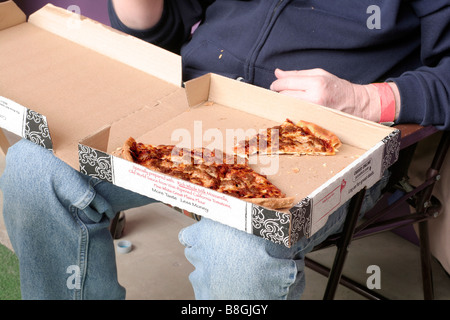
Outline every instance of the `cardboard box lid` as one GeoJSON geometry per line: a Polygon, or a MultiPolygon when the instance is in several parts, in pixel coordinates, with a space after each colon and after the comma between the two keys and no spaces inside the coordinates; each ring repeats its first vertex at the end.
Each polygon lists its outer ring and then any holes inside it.
{"type": "Polygon", "coordinates": [[[105,25],[67,10],[49,4],[31,15],[30,16],[28,22],[42,29],[69,40],[95,51],[105,56],[149,74],[154,75],[162,80],[178,86],[182,86],[182,78],[181,57],[169,51],[165,50],[105,25]]]}
{"type": "Polygon", "coordinates": [[[0,41],[2,48],[0,52],[0,67],[2,74],[0,81],[1,95],[17,103],[46,117],[52,140],[54,154],[73,167],[78,169],[78,156],[77,151],[78,141],[95,131],[104,124],[111,123],[139,109],[157,107],[162,98],[169,95],[174,95],[178,97],[180,105],[188,106],[181,85],[181,57],[165,50],[68,11],[49,4],[30,16],[29,21],[25,22],[25,16],[11,0],[0,4],[0,16],[9,17],[1,22],[0,41]]]}

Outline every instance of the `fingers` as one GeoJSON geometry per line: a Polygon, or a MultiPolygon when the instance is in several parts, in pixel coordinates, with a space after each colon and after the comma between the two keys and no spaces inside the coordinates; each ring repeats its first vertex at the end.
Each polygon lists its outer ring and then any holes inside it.
{"type": "Polygon", "coordinates": [[[278,68],[276,69],[275,70],[275,75],[278,79],[286,77],[297,76],[324,76],[329,75],[331,74],[323,69],[319,68],[318,68],[302,70],[292,70],[286,71],[278,68]]]}
{"type": "Polygon", "coordinates": [[[279,93],[300,99],[309,101],[317,104],[317,89],[321,86],[315,82],[320,81],[320,77],[317,76],[323,72],[319,69],[305,70],[299,70],[285,71],[280,69],[276,69],[275,72],[277,79],[271,84],[270,89],[279,93]]]}
{"type": "Polygon", "coordinates": [[[322,69],[316,68],[318,69],[298,70],[286,71],[279,69],[275,69],[275,75],[277,79],[271,84],[270,88],[271,90],[279,92],[287,90],[298,90],[303,91],[308,90],[312,88],[324,85],[324,80],[332,75],[326,71],[322,69]]]}
{"type": "Polygon", "coordinates": [[[287,76],[276,80],[271,84],[270,88],[271,90],[279,92],[287,90],[296,90],[303,91],[309,88],[310,84],[308,78],[302,77],[287,76]]]}
{"type": "Polygon", "coordinates": [[[285,95],[293,97],[302,100],[310,102],[315,104],[324,105],[324,102],[319,93],[318,95],[317,92],[312,92],[309,90],[305,91],[297,90],[282,90],[284,91],[279,91],[279,93],[285,95]]]}
{"type": "Polygon", "coordinates": [[[271,85],[271,90],[317,104],[338,109],[346,108],[354,104],[353,97],[354,97],[353,88],[353,84],[334,75],[322,69],[297,70],[291,71],[286,71],[278,69],[274,71],[277,78],[271,85]]]}

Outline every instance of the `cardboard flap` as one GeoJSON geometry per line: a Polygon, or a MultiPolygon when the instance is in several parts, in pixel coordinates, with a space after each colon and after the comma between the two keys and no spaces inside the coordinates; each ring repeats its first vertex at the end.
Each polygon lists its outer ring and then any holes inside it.
{"type": "Polygon", "coordinates": [[[186,92],[187,99],[190,107],[194,107],[208,101],[210,92],[209,93],[211,76],[212,75],[208,74],[186,82],[185,84],[186,92]]]}
{"type": "Polygon", "coordinates": [[[81,45],[139,70],[158,77],[163,80],[180,87],[182,83],[182,77],[181,56],[175,54],[136,38],[125,34],[107,26],[64,9],[49,4],[44,7],[33,14],[29,18],[29,23],[81,45]],[[105,32],[105,29],[109,29],[114,32],[105,32]]]}
{"type": "Polygon", "coordinates": [[[13,1],[0,2],[0,31],[10,27],[26,22],[26,16],[20,9],[13,1]]]}
{"type": "Polygon", "coordinates": [[[99,129],[96,133],[89,136],[84,139],[83,140],[83,144],[84,144],[93,148],[101,150],[106,150],[108,146],[108,143],[111,127],[110,125],[105,125],[105,126],[99,129]]]}

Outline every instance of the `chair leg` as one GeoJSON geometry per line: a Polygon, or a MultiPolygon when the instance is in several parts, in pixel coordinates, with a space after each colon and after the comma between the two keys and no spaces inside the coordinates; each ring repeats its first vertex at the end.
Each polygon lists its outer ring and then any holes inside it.
{"type": "Polygon", "coordinates": [[[117,239],[121,238],[122,234],[125,224],[125,213],[123,212],[118,212],[112,220],[111,220],[109,229],[110,233],[113,238],[113,239],[117,239]]]}
{"type": "Polygon", "coordinates": [[[333,300],[342,274],[343,268],[348,251],[348,249],[352,239],[366,190],[364,188],[353,197],[350,203],[350,208],[345,221],[342,236],[337,244],[337,252],[331,270],[324,296],[324,300],[333,300]]]}
{"type": "Polygon", "coordinates": [[[419,223],[420,250],[422,276],[424,300],[430,300],[434,299],[434,291],[432,274],[431,257],[430,247],[428,233],[428,221],[426,220],[419,223]]]}
{"type": "MultiPolygon", "coordinates": [[[[428,231],[428,221],[426,220],[419,223],[420,253],[421,259],[422,277],[424,296],[426,300],[434,299],[434,293],[431,262],[431,255],[428,231]]],[[[426,179],[436,179],[438,176],[444,160],[450,147],[450,132],[446,131],[441,138],[438,148],[431,165],[426,174],[426,179]]],[[[416,204],[416,211],[421,214],[426,215],[427,208],[431,198],[434,185],[433,183],[421,192],[420,196],[416,204]]]]}

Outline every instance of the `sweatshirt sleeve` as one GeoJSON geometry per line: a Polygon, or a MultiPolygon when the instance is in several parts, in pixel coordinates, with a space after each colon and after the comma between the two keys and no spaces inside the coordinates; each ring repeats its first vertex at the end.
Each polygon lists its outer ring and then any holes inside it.
{"type": "Polygon", "coordinates": [[[175,53],[179,53],[182,45],[190,38],[192,26],[202,20],[206,7],[213,1],[189,0],[175,0],[165,1],[163,13],[161,19],[154,27],[144,30],[137,30],[129,28],[121,22],[116,13],[113,5],[112,0],[108,0],[108,11],[111,24],[112,27],[119,30],[136,37],[164,48],[175,53]]]}
{"type": "Polygon", "coordinates": [[[424,0],[411,1],[413,8],[421,21],[421,58],[423,66],[415,70],[409,71],[396,78],[387,79],[393,81],[397,84],[401,97],[401,109],[397,123],[417,123],[423,125],[433,125],[442,130],[450,130],[450,15],[450,7],[449,0],[435,0],[432,2],[424,0]]]}

